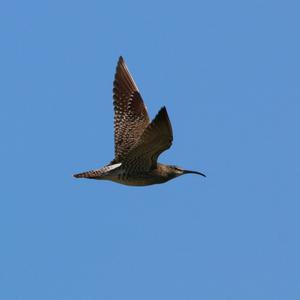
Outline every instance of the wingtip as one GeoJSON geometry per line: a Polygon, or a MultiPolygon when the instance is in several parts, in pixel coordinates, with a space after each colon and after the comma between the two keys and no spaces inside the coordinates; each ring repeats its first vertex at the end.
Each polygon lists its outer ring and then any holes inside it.
{"type": "Polygon", "coordinates": [[[169,118],[169,117],[166,106],[165,106],[161,107],[161,108],[158,113],[158,115],[163,116],[165,116],[168,120],[169,118]]]}
{"type": "Polygon", "coordinates": [[[167,111],[166,106],[165,106],[161,107],[161,108],[159,112],[162,113],[162,112],[167,113],[167,111]]]}

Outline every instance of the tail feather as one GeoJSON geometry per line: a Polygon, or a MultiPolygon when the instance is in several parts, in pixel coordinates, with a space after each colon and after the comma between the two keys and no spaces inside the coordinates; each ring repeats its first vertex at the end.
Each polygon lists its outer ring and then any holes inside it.
{"type": "Polygon", "coordinates": [[[76,174],[72,175],[76,178],[89,178],[100,179],[102,176],[102,178],[108,175],[112,171],[120,167],[121,165],[121,163],[114,163],[116,164],[111,164],[104,167],[100,169],[88,171],[86,172],[76,174]]]}
{"type": "Polygon", "coordinates": [[[76,178],[93,178],[100,177],[102,172],[99,172],[99,170],[92,170],[90,171],[85,172],[76,174],[72,175],[76,178]]]}

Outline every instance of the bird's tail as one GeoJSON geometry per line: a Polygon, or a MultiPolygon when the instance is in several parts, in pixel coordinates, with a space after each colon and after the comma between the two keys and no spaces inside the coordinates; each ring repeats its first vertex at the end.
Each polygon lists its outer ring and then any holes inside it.
{"type": "Polygon", "coordinates": [[[113,171],[121,166],[121,163],[112,163],[114,164],[110,164],[99,169],[89,171],[81,173],[76,174],[72,175],[76,178],[82,178],[99,179],[103,179],[106,177],[113,171]]]}
{"type": "Polygon", "coordinates": [[[73,177],[78,178],[97,178],[101,177],[102,173],[100,170],[93,170],[85,172],[82,173],[74,174],[73,177]]]}

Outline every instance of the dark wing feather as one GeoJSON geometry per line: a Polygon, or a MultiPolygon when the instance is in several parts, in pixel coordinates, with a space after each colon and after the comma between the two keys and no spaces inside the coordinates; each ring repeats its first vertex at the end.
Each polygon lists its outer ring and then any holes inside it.
{"type": "Polygon", "coordinates": [[[130,152],[124,164],[131,174],[149,171],[157,166],[157,160],[159,155],[164,151],[171,147],[173,139],[172,127],[169,119],[167,111],[164,106],[159,112],[151,123],[147,127],[141,136],[138,143],[136,145],[130,152]]]}
{"type": "Polygon", "coordinates": [[[122,57],[120,56],[116,69],[113,92],[114,106],[114,129],[115,151],[115,157],[114,162],[122,161],[128,153],[137,142],[150,121],[148,115],[147,111],[137,86],[134,81],[122,57]]]}

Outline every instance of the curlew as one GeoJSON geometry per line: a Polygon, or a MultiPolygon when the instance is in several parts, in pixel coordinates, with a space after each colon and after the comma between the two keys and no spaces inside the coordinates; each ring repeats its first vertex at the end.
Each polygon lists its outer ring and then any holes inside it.
{"type": "Polygon", "coordinates": [[[142,98],[137,86],[133,79],[123,58],[120,56],[116,69],[113,91],[114,117],[114,130],[115,158],[108,164],[102,168],[73,175],[76,178],[84,178],[102,180],[108,180],[127,185],[136,186],[143,186],[162,183],[185,174],[194,174],[206,176],[200,172],[183,169],[177,166],[159,163],[157,160],[160,154],[171,147],[173,139],[172,127],[168,115],[166,108],[162,107],[154,119],[150,122],[148,114],[142,98]]]}

